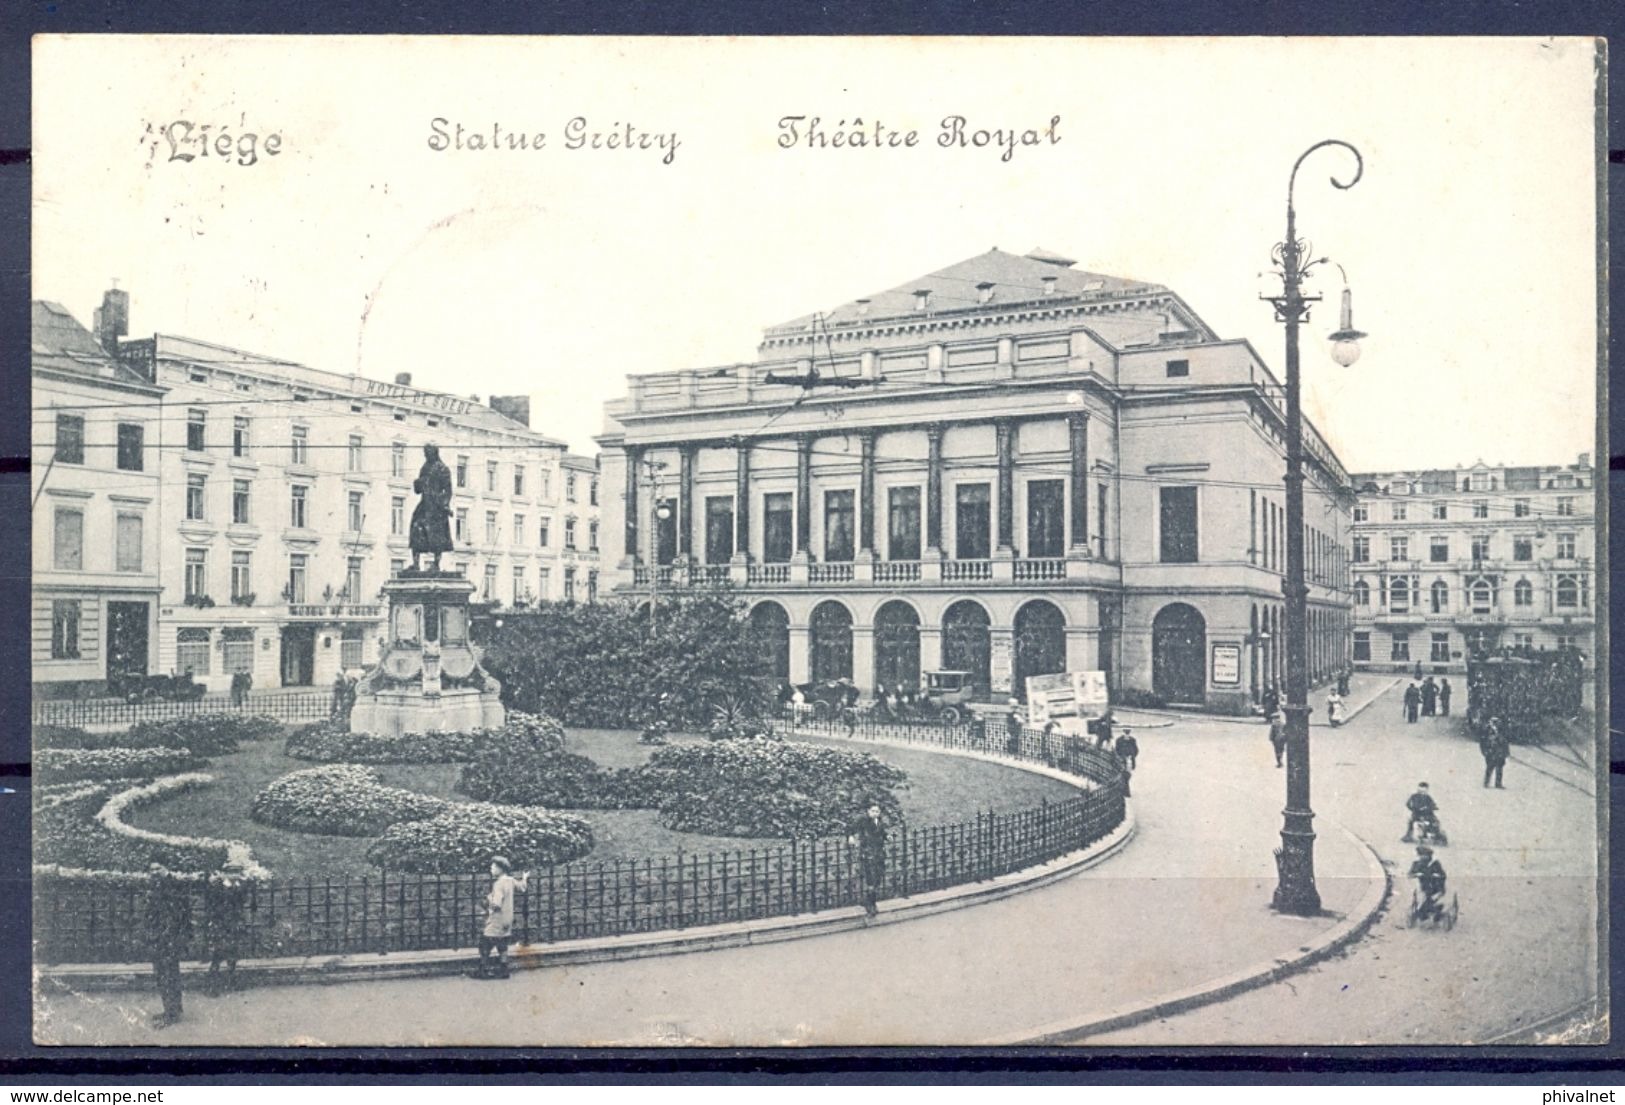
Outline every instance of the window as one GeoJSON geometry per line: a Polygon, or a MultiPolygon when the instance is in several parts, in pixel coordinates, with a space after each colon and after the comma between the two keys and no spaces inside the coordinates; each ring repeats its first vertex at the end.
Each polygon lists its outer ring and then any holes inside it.
{"type": "MultiPolygon", "coordinates": [[[[731,558],[734,550],[734,516],[733,501],[731,497],[706,497],[706,562],[710,564],[727,564],[731,558]]],[[[851,559],[850,551],[845,559],[851,559]]],[[[832,555],[826,559],[836,559],[832,555]]],[[[826,529],[826,541],[829,535],[826,529]]]]}
{"type": "Polygon", "coordinates": [[[76,508],[58,507],[54,513],[53,567],[58,570],[78,571],[83,569],[83,510],[76,508]]]}
{"type": "Polygon", "coordinates": [[[564,548],[567,550],[575,550],[577,546],[576,541],[576,530],[577,520],[573,517],[567,517],[565,521],[564,530],[564,548]]]}
{"type": "Polygon", "coordinates": [[[359,602],[362,595],[362,581],[363,561],[361,557],[352,556],[347,558],[344,591],[344,597],[351,603],[359,602]]]}
{"type": "Polygon", "coordinates": [[[308,465],[308,457],[309,433],[307,426],[295,425],[291,428],[291,440],[290,465],[308,465]]]}
{"type": "Polygon", "coordinates": [[[598,590],[598,572],[595,570],[588,570],[587,575],[587,603],[596,603],[598,590]]]}
{"type": "Polygon", "coordinates": [[[566,498],[567,502],[573,503],[577,502],[577,475],[573,472],[566,474],[566,498]]]}
{"type": "Polygon", "coordinates": [[[537,601],[548,601],[550,596],[550,567],[543,566],[538,569],[538,582],[537,601]]]}
{"type": "Polygon", "coordinates": [[[342,630],[340,646],[340,667],[347,670],[359,669],[364,666],[363,656],[365,627],[358,625],[345,625],[342,630]]]}
{"type": "Polygon", "coordinates": [[[1162,487],[1160,491],[1160,561],[1167,563],[1192,563],[1198,560],[1197,488],[1193,487],[1162,487]]]}
{"type": "Polygon", "coordinates": [[[295,604],[301,604],[306,602],[308,568],[308,554],[289,554],[288,602],[295,604]]]}
{"type": "Polygon", "coordinates": [[[1449,585],[1443,580],[1437,580],[1430,586],[1430,599],[1431,611],[1436,614],[1447,612],[1449,603],[1449,585]]]}
{"type": "Polygon", "coordinates": [[[515,565],[512,569],[512,603],[517,606],[526,600],[524,576],[524,565],[515,565]]]}
{"type": "Polygon", "coordinates": [[[763,561],[769,563],[785,563],[790,560],[794,545],[793,495],[787,492],[776,492],[763,495],[763,561]]]}
{"type": "Polygon", "coordinates": [[[1402,536],[1391,536],[1390,541],[1390,561],[1397,562],[1408,561],[1409,557],[1408,537],[1402,536]]]}
{"type": "Polygon", "coordinates": [[[1357,523],[1362,523],[1369,520],[1369,511],[1367,506],[1362,505],[1358,505],[1353,508],[1353,521],[1357,523]]]}
{"type": "Polygon", "coordinates": [[[550,524],[551,520],[549,516],[544,515],[539,518],[539,546],[543,548],[549,547],[550,543],[550,524]]]}
{"type": "Polygon", "coordinates": [[[855,547],[854,526],[855,517],[854,492],[850,490],[829,490],[824,493],[824,522],[823,526],[824,558],[825,562],[849,562],[853,560],[855,547]]]}
{"type": "Polygon", "coordinates": [[[354,472],[361,472],[363,465],[362,459],[363,439],[360,435],[348,435],[347,448],[347,471],[354,472]]]}
{"type": "Polygon", "coordinates": [[[1430,537],[1430,561],[1436,563],[1449,562],[1449,538],[1440,536],[1430,537]]]}
{"type": "Polygon", "coordinates": [[[1495,601],[1495,589],[1493,585],[1487,578],[1479,577],[1468,582],[1468,596],[1470,612],[1476,614],[1488,614],[1493,612],[1495,601]]]}
{"type": "Polygon", "coordinates": [[[1526,579],[1520,579],[1514,584],[1514,605],[1520,607],[1529,607],[1533,605],[1533,585],[1526,579]]]}
{"type": "Polygon", "coordinates": [[[498,531],[497,512],[488,510],[485,515],[485,544],[490,545],[496,545],[498,538],[498,531]]]}
{"type": "Polygon", "coordinates": [[[1584,591],[1579,580],[1573,576],[1560,576],[1556,582],[1555,593],[1555,606],[1560,609],[1574,609],[1586,605],[1584,591]]]}
{"type": "Polygon", "coordinates": [[[1396,632],[1391,634],[1390,661],[1410,661],[1409,634],[1396,632]]]}
{"type": "Polygon", "coordinates": [[[205,499],[206,477],[201,474],[188,474],[185,507],[185,520],[201,521],[205,519],[205,499]]]}
{"type": "Polygon", "coordinates": [[[1472,502],[1472,518],[1477,519],[1485,519],[1489,517],[1489,504],[1487,500],[1481,499],[1477,499],[1472,502]]]}
{"type": "Polygon", "coordinates": [[[240,525],[250,524],[250,480],[236,478],[233,482],[231,520],[233,524],[240,525]]]}
{"type": "Polygon", "coordinates": [[[1556,537],[1556,557],[1560,559],[1575,559],[1576,535],[1572,533],[1558,533],[1556,537]]]}
{"type": "Polygon", "coordinates": [[[1412,597],[1409,578],[1404,576],[1393,577],[1389,584],[1388,605],[1390,610],[1397,613],[1408,612],[1412,604],[1412,597]]]}
{"type": "Polygon", "coordinates": [[[1435,520],[1448,520],[1448,504],[1443,502],[1435,502],[1432,507],[1432,518],[1435,520]]]}
{"type": "Polygon", "coordinates": [[[545,469],[539,471],[539,495],[543,500],[551,497],[551,472],[545,469]]]}
{"type": "Polygon", "coordinates": [[[891,560],[916,560],[920,558],[921,542],[920,489],[916,487],[895,487],[888,490],[888,528],[887,557],[891,560]]]}
{"type": "Polygon", "coordinates": [[[195,675],[208,675],[210,671],[210,630],[201,628],[182,628],[177,631],[177,667],[184,673],[195,675]]]}
{"type": "Polygon", "coordinates": [[[200,548],[187,548],[184,554],[184,597],[189,600],[202,598],[207,595],[207,550],[200,548]]]}
{"type": "Polygon", "coordinates": [[[1573,497],[1558,497],[1556,501],[1557,503],[1557,516],[1573,516],[1575,512],[1574,508],[1575,500],[1573,497]]]}
{"type": "Polygon", "coordinates": [[[308,524],[308,501],[309,487],[302,485],[293,485],[290,489],[290,527],[295,528],[306,528],[308,524]]]}
{"type": "Polygon", "coordinates": [[[486,463],[486,492],[489,494],[495,494],[497,490],[498,476],[498,462],[489,459],[486,463]]]}
{"type": "Polygon", "coordinates": [[[222,642],[222,670],[229,673],[251,673],[253,668],[254,654],[254,630],[246,627],[232,627],[221,630],[222,642]]]}
{"type": "Polygon", "coordinates": [[[1365,580],[1361,579],[1354,584],[1353,592],[1355,606],[1365,607],[1370,605],[1370,586],[1365,580]]]}
{"type": "Polygon", "coordinates": [[[468,538],[468,508],[460,507],[455,509],[454,522],[454,539],[459,542],[466,542],[468,538]]]}
{"type": "Polygon", "coordinates": [[[245,601],[252,592],[251,575],[251,553],[247,551],[233,551],[231,555],[230,576],[230,597],[235,602],[245,601]]]}
{"type": "Polygon", "coordinates": [[[1559,634],[1556,639],[1557,641],[1557,648],[1561,650],[1578,648],[1578,636],[1570,634],[1559,634]]]}
{"type": "Polygon", "coordinates": [[[82,464],[84,460],[84,418],[80,415],[60,413],[56,415],[55,462],[66,464],[82,464]]]}
{"type": "Polygon", "coordinates": [[[575,602],[575,569],[567,567],[563,573],[563,598],[565,602],[575,602]]]}
{"type": "Polygon", "coordinates": [[[1352,537],[1351,562],[1356,563],[1370,563],[1370,538],[1362,535],[1352,537]]]}
{"type": "Polygon", "coordinates": [[[1407,518],[1407,504],[1397,503],[1391,505],[1391,517],[1393,521],[1405,521],[1407,518]]]}
{"type": "Polygon", "coordinates": [[[1489,489],[1492,482],[1487,473],[1476,472],[1470,475],[1471,490],[1476,491],[1481,491],[1489,489]]]}
{"type": "Polygon", "coordinates": [[[1526,633],[1514,633],[1514,646],[1519,649],[1524,650],[1531,650],[1533,647],[1533,635],[1526,633]]]}
{"type": "Polygon", "coordinates": [[[516,497],[521,497],[525,495],[525,471],[524,466],[515,464],[513,471],[513,495],[516,497]]]}
{"type": "Polygon", "coordinates": [[[1371,658],[1371,644],[1369,631],[1354,631],[1353,636],[1353,660],[1357,662],[1369,662],[1371,658]]]}
{"type": "Polygon", "coordinates": [[[1190,373],[1190,367],[1188,359],[1175,359],[1166,361],[1166,378],[1177,378],[1188,377],[1190,373]]]}
{"type": "Polygon", "coordinates": [[[589,542],[588,547],[589,551],[594,552],[599,551],[599,522],[595,520],[589,522],[588,530],[589,534],[589,542]]]}
{"type": "Polygon", "coordinates": [[[405,478],[405,445],[401,442],[393,442],[391,448],[391,477],[396,478],[405,478]]]}
{"type": "Polygon", "coordinates": [[[1430,661],[1437,663],[1449,662],[1450,657],[1450,638],[1448,632],[1438,633],[1431,633],[1430,652],[1430,661]]]}
{"type": "Polygon", "coordinates": [[[957,485],[955,493],[955,556],[962,560],[987,559],[990,555],[990,517],[991,489],[988,483],[957,485]]]}
{"type": "Polygon", "coordinates": [[[460,489],[466,489],[468,484],[468,468],[469,460],[467,456],[459,455],[456,460],[455,473],[455,488],[460,489]]]}
{"type": "Polygon", "coordinates": [[[248,417],[243,415],[235,415],[233,419],[232,454],[236,458],[244,458],[248,456],[250,447],[250,421],[248,417]]]}
{"type": "Polygon", "coordinates": [[[1526,535],[1513,536],[1513,561],[1529,561],[1533,559],[1533,537],[1526,535]]]}
{"type": "MultiPolygon", "coordinates": [[[[1064,555],[1064,485],[1062,480],[1034,480],[1027,483],[1027,556],[1032,557],[1059,557],[1064,555]]],[[[1195,558],[1194,541],[1191,554],[1195,558]]]]}
{"type": "Polygon", "coordinates": [[[1100,556],[1102,560],[1107,559],[1107,552],[1108,488],[1105,481],[1101,481],[1097,489],[1097,507],[1096,522],[1099,530],[1100,556]]]}
{"type": "Polygon", "coordinates": [[[406,567],[406,562],[404,559],[392,558],[390,561],[390,574],[391,578],[398,578],[406,567]]]}
{"type": "Polygon", "coordinates": [[[144,427],[140,424],[120,423],[117,428],[117,469],[127,471],[144,471],[144,427]]]}
{"type": "MultiPolygon", "coordinates": [[[[590,482],[589,487],[589,504],[597,506],[599,502],[599,478],[593,477],[590,482]]],[[[589,576],[596,577],[596,572],[592,572],[589,576]]]]}
{"type": "Polygon", "coordinates": [[[512,519],[513,523],[513,536],[512,540],[515,545],[522,545],[524,534],[527,528],[525,515],[521,514],[514,514],[512,519]]]}
{"type": "Polygon", "coordinates": [[[206,410],[191,407],[188,411],[187,422],[186,447],[188,451],[199,452],[204,451],[205,447],[206,410]]]}
{"type": "Polygon", "coordinates": [[[134,513],[119,513],[115,520],[115,570],[121,572],[139,572],[143,570],[144,552],[144,516],[134,513]]]}
{"type": "Polygon", "coordinates": [[[401,536],[405,531],[405,499],[401,496],[393,496],[391,500],[390,525],[390,532],[392,536],[401,536]]]}
{"type": "Polygon", "coordinates": [[[1514,500],[1513,516],[1517,518],[1529,517],[1532,504],[1529,499],[1525,498],[1518,498],[1514,500]]]}
{"type": "Polygon", "coordinates": [[[1471,538],[1471,559],[1475,561],[1482,561],[1490,559],[1490,535],[1476,535],[1471,538]]]}

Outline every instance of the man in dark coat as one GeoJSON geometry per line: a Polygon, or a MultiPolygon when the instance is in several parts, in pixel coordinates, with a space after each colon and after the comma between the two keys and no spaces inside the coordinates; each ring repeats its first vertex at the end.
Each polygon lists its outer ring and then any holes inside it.
{"type": "Polygon", "coordinates": [[[190,899],[186,889],[169,871],[155,863],[150,866],[147,923],[156,986],[161,994],[163,1010],[153,1016],[154,1027],[161,1029],[178,1022],[183,1013],[180,959],[191,937],[192,927],[190,899]]]}
{"type": "Polygon", "coordinates": [[[205,938],[210,959],[208,986],[211,994],[236,988],[235,972],[243,941],[248,888],[244,878],[243,864],[231,860],[221,870],[211,875],[204,888],[205,938]],[[226,966],[225,979],[220,978],[220,969],[223,962],[226,966]]]}
{"type": "Polygon", "coordinates": [[[1119,759],[1125,764],[1128,769],[1133,770],[1137,768],[1137,759],[1139,748],[1137,741],[1131,730],[1124,730],[1123,734],[1115,742],[1114,749],[1119,759]]]}
{"type": "Polygon", "coordinates": [[[872,918],[877,915],[877,900],[884,886],[885,870],[885,848],[887,831],[878,805],[871,805],[866,812],[849,826],[848,843],[857,848],[861,895],[867,917],[872,918]]]}
{"type": "Polygon", "coordinates": [[[1450,706],[1452,690],[1448,677],[1442,679],[1439,689],[1439,715],[1446,717],[1450,716],[1450,706]]]}
{"type": "Polygon", "coordinates": [[[1264,718],[1268,720],[1276,713],[1280,705],[1280,696],[1275,685],[1271,683],[1264,693],[1261,703],[1264,718]]]}
{"type": "Polygon", "coordinates": [[[1408,724],[1417,722],[1421,698],[1420,686],[1414,682],[1405,689],[1403,701],[1404,715],[1408,724]]]}
{"type": "Polygon", "coordinates": [[[1436,714],[1438,688],[1432,676],[1428,676],[1421,687],[1422,705],[1421,716],[1430,717],[1436,714]]]}
{"type": "Polygon", "coordinates": [[[1493,776],[1495,789],[1504,789],[1502,779],[1504,766],[1509,754],[1509,743],[1507,737],[1502,733],[1499,718],[1490,718],[1484,735],[1480,738],[1480,750],[1485,762],[1484,787],[1489,787],[1493,776]]]}
{"type": "Polygon", "coordinates": [[[453,550],[450,525],[452,488],[451,474],[446,465],[440,460],[437,447],[426,443],[423,447],[425,461],[412,487],[421,497],[412,515],[409,531],[409,543],[413,558],[413,566],[417,567],[421,553],[432,554],[434,570],[439,570],[441,554],[453,550]]]}

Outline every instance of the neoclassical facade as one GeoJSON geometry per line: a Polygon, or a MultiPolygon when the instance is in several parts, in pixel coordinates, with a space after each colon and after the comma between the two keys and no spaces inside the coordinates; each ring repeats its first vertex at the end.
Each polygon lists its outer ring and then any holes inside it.
{"type": "Polygon", "coordinates": [[[1354,478],[1358,492],[1350,544],[1355,619],[1353,649],[1356,667],[1374,670],[1411,669],[1418,663],[1435,672],[1462,671],[1472,653],[1508,647],[1535,650],[1575,647],[1588,654],[1594,651],[1595,599],[1595,486],[1590,454],[1583,453],[1570,465],[1516,466],[1477,464],[1461,468],[1360,474],[1354,478]]]}
{"type": "MultiPolygon", "coordinates": [[[[619,560],[606,573],[618,592],[643,601],[677,589],[726,585],[742,591],[780,677],[793,682],[850,677],[864,690],[919,686],[924,670],[967,670],[990,697],[1022,694],[1027,675],[1104,668],[1119,695],[1240,712],[1280,673],[1284,556],[1284,418],[1278,383],[1246,341],[1223,341],[1169,288],[1080,271],[1069,260],[1039,251],[1021,257],[995,250],[885,292],[767,330],[754,363],[629,377],[630,395],[609,405],[603,452],[605,532],[620,534],[619,560]]],[[[1321,678],[1346,662],[1349,626],[1346,578],[1347,478],[1333,453],[1310,427],[1307,547],[1311,578],[1312,666],[1321,678]]]]}

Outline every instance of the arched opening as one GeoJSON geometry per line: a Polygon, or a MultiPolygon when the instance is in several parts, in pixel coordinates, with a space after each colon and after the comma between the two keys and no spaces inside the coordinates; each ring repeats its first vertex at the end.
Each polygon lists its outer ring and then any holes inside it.
{"type": "Polygon", "coordinates": [[[1014,623],[1014,693],[1024,700],[1026,693],[1026,679],[1031,676],[1064,672],[1066,668],[1065,618],[1059,608],[1047,601],[1033,600],[1022,606],[1017,612],[1014,623]]]}
{"type": "Polygon", "coordinates": [[[853,678],[852,616],[842,604],[827,600],[814,609],[809,623],[810,653],[810,677],[815,682],[853,678]]]}
{"type": "Polygon", "coordinates": [[[788,682],[790,674],[789,616],[780,603],[765,601],[756,605],[750,612],[751,631],[758,649],[767,660],[767,668],[776,682],[788,682]]]}
{"type": "Polygon", "coordinates": [[[1205,701],[1205,620],[1195,608],[1183,603],[1172,603],[1160,610],[1153,621],[1153,689],[1158,698],[1168,703],[1201,704],[1205,701]]]}
{"type": "Polygon", "coordinates": [[[920,683],[920,640],[918,615],[908,603],[892,600],[880,607],[874,618],[874,670],[876,688],[884,687],[890,691],[918,691],[920,683]]]}
{"type": "Polygon", "coordinates": [[[971,600],[961,600],[951,605],[943,616],[943,665],[945,669],[970,672],[979,697],[987,695],[990,684],[991,637],[989,615],[979,603],[971,600]]]}

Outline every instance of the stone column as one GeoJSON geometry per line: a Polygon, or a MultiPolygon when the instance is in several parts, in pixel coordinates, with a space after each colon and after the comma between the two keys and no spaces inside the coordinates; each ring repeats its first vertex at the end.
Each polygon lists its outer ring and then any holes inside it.
{"type": "Polygon", "coordinates": [[[939,552],[942,548],[943,515],[942,444],[945,427],[941,422],[927,425],[928,444],[927,521],[926,544],[929,550],[939,552]]]}
{"type": "Polygon", "coordinates": [[[748,563],[751,531],[750,524],[750,445],[747,440],[736,439],[736,448],[735,560],[744,557],[748,563]]]}
{"type": "Polygon", "coordinates": [[[990,662],[990,693],[1001,701],[1012,694],[1013,683],[1014,643],[1014,632],[1011,626],[993,626],[990,632],[991,655],[990,662]]]}
{"type": "Polygon", "coordinates": [[[791,624],[788,629],[789,641],[789,681],[794,685],[799,685],[810,681],[810,626],[791,624]]]}
{"type": "Polygon", "coordinates": [[[854,625],[852,629],[852,654],[853,680],[864,697],[872,697],[875,688],[874,655],[874,631],[872,626],[862,626],[854,625]]]}
{"type": "Polygon", "coordinates": [[[1070,445],[1070,480],[1069,484],[1071,520],[1069,545],[1071,549],[1087,552],[1088,548],[1088,452],[1087,429],[1089,415],[1085,412],[1073,412],[1068,416],[1070,445]]]}
{"type": "Polygon", "coordinates": [[[678,554],[686,562],[693,559],[693,485],[697,446],[684,444],[680,451],[679,496],[678,509],[678,554]]]}
{"type": "Polygon", "coordinates": [[[1009,555],[1013,547],[1014,493],[1014,440],[1016,425],[1012,419],[1000,419],[995,424],[996,432],[998,475],[997,545],[999,551],[1009,555]]]}
{"type": "Polygon", "coordinates": [[[861,553],[873,554],[875,547],[874,533],[875,515],[875,455],[876,435],[874,429],[859,430],[861,449],[861,482],[859,516],[859,549],[861,553]]]}
{"type": "Polygon", "coordinates": [[[806,560],[810,551],[811,517],[811,468],[812,452],[815,439],[812,434],[801,434],[797,440],[797,471],[795,551],[799,559],[806,560]]]}
{"type": "Polygon", "coordinates": [[[636,564],[639,558],[639,469],[641,465],[643,451],[641,447],[628,445],[624,448],[625,468],[624,514],[625,536],[624,555],[629,563],[636,564]]]}
{"type": "Polygon", "coordinates": [[[929,627],[922,625],[919,630],[920,652],[920,663],[922,674],[927,671],[940,670],[944,667],[942,650],[943,640],[943,632],[940,626],[929,627]]]}

